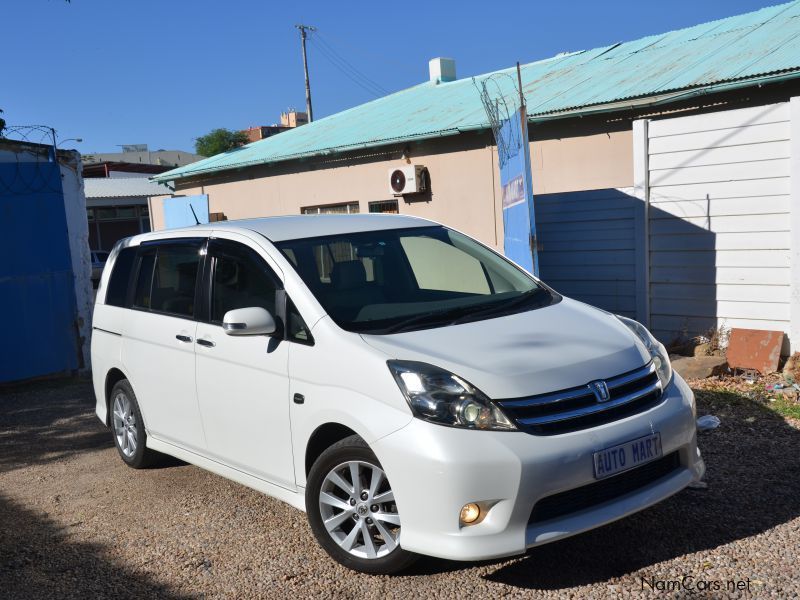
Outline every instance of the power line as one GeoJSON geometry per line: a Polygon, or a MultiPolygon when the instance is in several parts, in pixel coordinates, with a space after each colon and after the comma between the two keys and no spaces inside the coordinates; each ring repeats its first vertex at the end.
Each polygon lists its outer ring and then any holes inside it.
{"type": "Polygon", "coordinates": [[[390,92],[358,69],[338,52],[317,33],[309,38],[317,50],[335,67],[343,74],[354,83],[375,97],[379,97],[390,94],[390,92]]]}
{"type": "MultiPolygon", "coordinates": [[[[379,51],[379,48],[371,47],[369,51],[371,57],[378,57],[382,63],[388,63],[395,68],[410,72],[416,72],[416,68],[411,63],[394,58],[387,54],[379,51]]],[[[333,38],[333,40],[339,47],[343,46],[356,53],[363,53],[364,47],[359,47],[343,37],[326,30],[325,39],[333,38]]],[[[322,37],[318,31],[315,36],[322,37]]]]}
{"type": "Polygon", "coordinates": [[[324,37],[318,33],[313,36],[354,73],[358,75],[363,80],[367,82],[383,93],[388,94],[389,92],[375,81],[358,69],[336,50],[324,37]]]}
{"type": "Polygon", "coordinates": [[[315,47],[326,60],[352,82],[367,92],[372,96],[379,97],[384,95],[382,92],[368,83],[361,80],[355,74],[350,71],[331,54],[320,45],[314,44],[315,47]]]}

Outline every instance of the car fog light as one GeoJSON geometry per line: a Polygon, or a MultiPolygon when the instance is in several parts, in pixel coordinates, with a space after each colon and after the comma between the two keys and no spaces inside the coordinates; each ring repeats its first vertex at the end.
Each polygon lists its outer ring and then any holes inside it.
{"type": "Polygon", "coordinates": [[[480,516],[480,508],[477,504],[473,503],[468,503],[463,506],[460,512],[460,519],[463,523],[468,524],[474,523],[480,516]]]}

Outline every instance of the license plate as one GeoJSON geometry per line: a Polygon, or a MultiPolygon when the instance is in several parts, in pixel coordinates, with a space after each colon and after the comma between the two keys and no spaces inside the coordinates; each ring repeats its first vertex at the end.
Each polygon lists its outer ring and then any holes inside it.
{"type": "Polygon", "coordinates": [[[595,479],[602,479],[633,468],[662,457],[661,441],[659,432],[636,439],[593,453],[595,479]]]}

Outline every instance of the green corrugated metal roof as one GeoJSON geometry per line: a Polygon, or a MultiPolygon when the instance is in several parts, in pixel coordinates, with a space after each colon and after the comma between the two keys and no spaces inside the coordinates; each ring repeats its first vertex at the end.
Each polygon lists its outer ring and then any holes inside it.
{"type": "MultiPolygon", "coordinates": [[[[711,90],[738,82],[742,84],[777,74],[800,76],[800,2],[793,2],[638,40],[561,56],[524,65],[520,71],[530,119],[547,118],[573,111],[588,111],[614,103],[693,90],[711,90]]],[[[455,134],[464,131],[488,128],[489,124],[472,77],[445,83],[427,82],[316,121],[298,128],[156,176],[154,180],[169,181],[205,173],[401,142],[455,134]]],[[[503,94],[514,94],[515,68],[476,76],[477,81],[505,72],[514,77],[493,77],[503,94]]]]}

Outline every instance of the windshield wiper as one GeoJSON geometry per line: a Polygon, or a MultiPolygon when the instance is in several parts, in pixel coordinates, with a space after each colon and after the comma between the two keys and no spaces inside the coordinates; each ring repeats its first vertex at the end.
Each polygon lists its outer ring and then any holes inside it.
{"type": "Polygon", "coordinates": [[[472,304],[443,310],[431,311],[411,316],[380,330],[382,334],[396,333],[418,325],[441,322],[450,325],[466,322],[482,316],[496,313],[502,314],[514,309],[546,291],[542,288],[537,288],[505,301],[486,303],[472,304]]]}
{"type": "Polygon", "coordinates": [[[449,323],[451,325],[470,321],[476,317],[480,317],[496,313],[500,316],[524,304],[545,290],[542,288],[535,288],[519,295],[505,302],[500,302],[457,318],[449,323]]]}
{"type": "Polygon", "coordinates": [[[407,328],[431,322],[443,321],[448,322],[452,319],[457,318],[466,313],[470,313],[475,310],[476,305],[468,305],[449,309],[427,312],[412,316],[387,327],[381,330],[385,334],[398,332],[407,328]]]}

